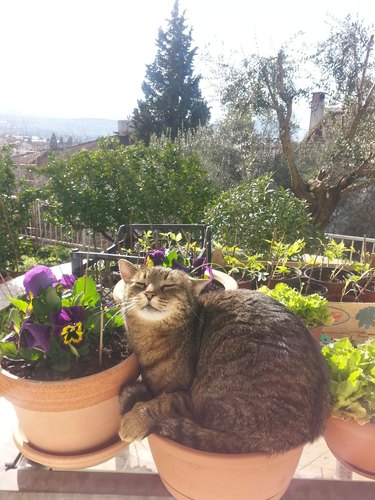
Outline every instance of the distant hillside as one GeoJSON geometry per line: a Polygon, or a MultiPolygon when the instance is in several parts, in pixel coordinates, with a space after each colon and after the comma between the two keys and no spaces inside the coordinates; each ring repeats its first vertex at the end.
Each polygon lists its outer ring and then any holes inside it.
{"type": "Polygon", "coordinates": [[[25,116],[6,114],[0,113],[0,135],[5,134],[28,136],[37,136],[43,138],[49,139],[54,132],[58,140],[61,135],[66,140],[69,136],[84,141],[98,138],[104,136],[113,135],[117,130],[118,126],[117,121],[105,119],[71,119],[25,116]]]}

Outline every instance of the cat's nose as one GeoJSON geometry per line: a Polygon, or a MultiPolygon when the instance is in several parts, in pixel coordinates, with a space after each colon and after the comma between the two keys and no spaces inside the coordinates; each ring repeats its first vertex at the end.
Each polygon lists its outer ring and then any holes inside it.
{"type": "Polygon", "coordinates": [[[155,293],[151,291],[145,291],[144,294],[145,294],[147,299],[149,300],[147,301],[151,301],[151,300],[155,295],[155,293]]]}

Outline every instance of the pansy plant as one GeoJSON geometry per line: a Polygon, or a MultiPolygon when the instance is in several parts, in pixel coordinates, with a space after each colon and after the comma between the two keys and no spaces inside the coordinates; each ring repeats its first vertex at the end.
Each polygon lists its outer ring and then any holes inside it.
{"type": "Polygon", "coordinates": [[[12,297],[7,297],[14,307],[10,313],[10,322],[9,333],[0,341],[0,354],[14,360],[23,360],[29,363],[47,366],[57,371],[69,371],[73,363],[78,363],[80,359],[86,359],[95,352],[102,343],[100,337],[108,335],[111,328],[123,326],[123,320],[118,308],[114,307],[103,306],[94,279],[88,276],[78,278],[73,275],[63,275],[59,281],[49,267],[38,265],[25,274],[24,281],[24,286],[26,293],[26,300],[12,297]]]}
{"type": "Polygon", "coordinates": [[[160,266],[181,270],[196,278],[206,278],[212,281],[213,277],[212,267],[207,263],[207,259],[204,257],[192,257],[190,256],[186,257],[178,248],[171,248],[167,249],[161,248],[162,249],[150,250],[148,251],[144,259],[144,263],[147,267],[160,266]]]}

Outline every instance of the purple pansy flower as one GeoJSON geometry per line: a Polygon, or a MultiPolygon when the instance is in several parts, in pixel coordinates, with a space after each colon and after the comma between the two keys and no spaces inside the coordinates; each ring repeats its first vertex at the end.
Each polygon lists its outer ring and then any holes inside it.
{"type": "Polygon", "coordinates": [[[195,277],[203,276],[205,269],[204,263],[205,264],[207,263],[207,259],[202,257],[196,257],[195,259],[194,257],[192,264],[194,275],[195,277]]]}
{"type": "Polygon", "coordinates": [[[60,337],[64,345],[73,344],[78,345],[82,343],[84,339],[83,323],[84,319],[84,309],[80,306],[73,306],[69,307],[64,307],[59,311],[51,313],[51,322],[55,325],[54,334],[60,337]]]}
{"type": "Polygon", "coordinates": [[[65,273],[59,281],[60,284],[66,289],[72,289],[75,282],[78,279],[77,276],[73,275],[65,275],[65,273]]]}
{"type": "Polygon", "coordinates": [[[156,250],[152,250],[147,253],[145,259],[145,263],[147,266],[147,260],[150,259],[153,263],[154,266],[162,266],[165,256],[165,249],[158,249],[156,250]]]}
{"type": "Polygon", "coordinates": [[[184,273],[189,273],[189,267],[182,264],[178,262],[179,261],[175,259],[172,261],[172,265],[171,267],[172,269],[176,269],[186,272],[184,273]]]}
{"type": "Polygon", "coordinates": [[[50,349],[50,327],[47,325],[33,323],[29,320],[25,320],[22,324],[19,331],[21,345],[26,345],[29,349],[38,348],[46,352],[50,349]]]}
{"type": "Polygon", "coordinates": [[[31,293],[35,298],[43,289],[47,289],[50,285],[51,286],[58,281],[55,276],[49,267],[42,265],[37,265],[32,269],[25,273],[23,284],[27,293],[31,293]]]}

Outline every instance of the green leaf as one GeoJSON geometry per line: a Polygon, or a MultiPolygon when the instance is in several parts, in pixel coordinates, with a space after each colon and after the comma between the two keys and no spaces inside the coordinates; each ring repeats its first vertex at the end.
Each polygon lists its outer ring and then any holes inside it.
{"type": "Polygon", "coordinates": [[[7,298],[11,304],[24,313],[26,313],[26,311],[29,305],[29,303],[20,299],[15,298],[10,296],[7,296],[7,298]]]}
{"type": "Polygon", "coordinates": [[[79,353],[75,347],[71,344],[69,344],[69,347],[73,355],[77,357],[78,358],[80,357],[79,353]]]}
{"type": "Polygon", "coordinates": [[[13,342],[0,342],[0,354],[9,358],[10,359],[19,359],[20,357],[18,353],[18,350],[16,346],[13,342]]]}
{"type": "Polygon", "coordinates": [[[100,304],[100,296],[96,288],[96,284],[94,280],[91,276],[81,277],[76,280],[73,287],[73,295],[83,294],[82,305],[87,306],[94,306],[100,304]]]}

